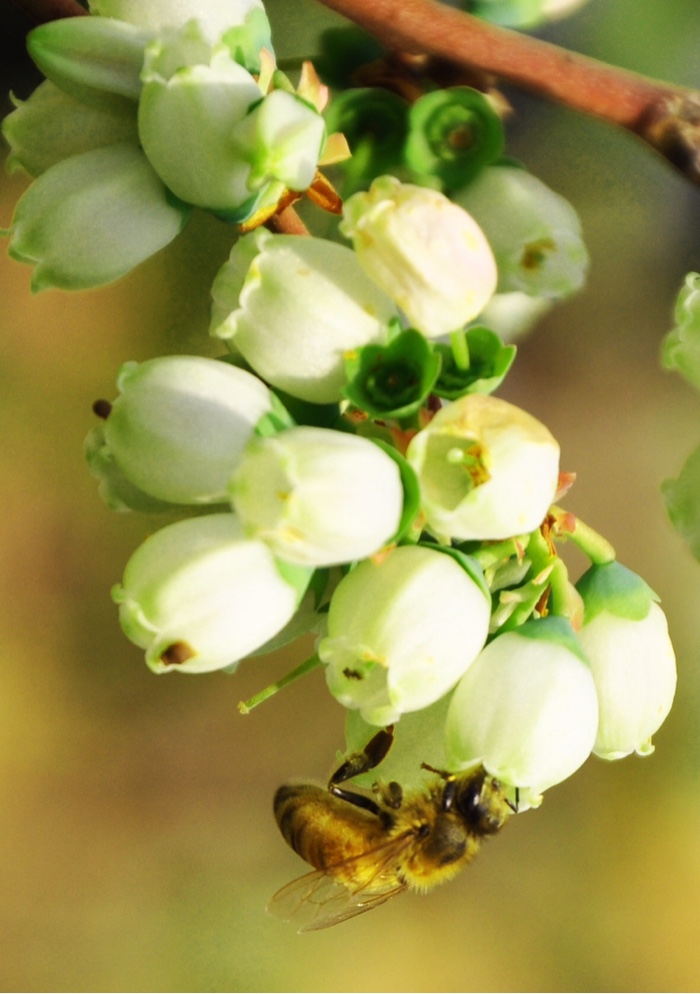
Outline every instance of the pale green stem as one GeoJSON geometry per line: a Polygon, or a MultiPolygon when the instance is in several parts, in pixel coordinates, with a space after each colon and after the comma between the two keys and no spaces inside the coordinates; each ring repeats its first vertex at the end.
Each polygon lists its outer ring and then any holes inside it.
{"type": "Polygon", "coordinates": [[[450,344],[456,367],[460,370],[465,371],[469,369],[470,365],[470,357],[468,344],[466,334],[463,330],[450,333],[450,344]]]}
{"type": "Polygon", "coordinates": [[[560,534],[564,537],[570,538],[588,557],[594,565],[603,565],[616,559],[615,549],[608,540],[579,519],[557,506],[553,506],[550,511],[560,528],[560,534]],[[572,518],[575,523],[573,530],[567,525],[572,518]]]}
{"type": "Polygon", "coordinates": [[[314,654],[278,681],[268,686],[245,702],[239,702],[238,709],[241,714],[247,714],[257,706],[273,696],[279,691],[322,665],[322,661],[314,654]]]}

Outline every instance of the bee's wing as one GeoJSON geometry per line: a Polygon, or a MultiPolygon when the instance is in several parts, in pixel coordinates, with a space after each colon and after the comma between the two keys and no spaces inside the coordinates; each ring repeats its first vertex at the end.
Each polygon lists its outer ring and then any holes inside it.
{"type": "Polygon", "coordinates": [[[406,889],[406,883],[399,880],[392,866],[397,856],[411,843],[411,836],[407,834],[390,840],[365,853],[345,861],[327,871],[317,870],[292,881],[273,896],[267,909],[272,915],[300,924],[299,933],[325,928],[372,909],[406,889]],[[351,877],[354,866],[366,868],[362,874],[364,881],[359,887],[347,886],[332,874],[336,870],[340,876],[344,870],[351,877]],[[372,872],[367,877],[367,869],[372,872]]]}

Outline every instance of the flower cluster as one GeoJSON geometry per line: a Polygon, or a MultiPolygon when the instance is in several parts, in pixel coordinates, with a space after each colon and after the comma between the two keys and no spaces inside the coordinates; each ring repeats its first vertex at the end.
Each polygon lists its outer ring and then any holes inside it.
{"type": "MultiPolygon", "coordinates": [[[[591,753],[610,759],[651,750],[651,739],[670,709],[675,688],[675,662],[664,616],[646,583],[618,563],[610,545],[556,505],[572,482],[560,469],[559,445],[549,429],[526,411],[496,396],[515,355],[496,332],[513,333],[582,284],[588,260],[574,208],[523,169],[503,160],[501,120],[483,95],[463,88],[422,94],[409,109],[392,95],[383,108],[401,122],[400,156],[415,184],[384,173],[394,151],[368,158],[360,171],[372,180],[346,198],[336,239],[282,233],[259,226],[294,192],[310,187],[329,144],[325,134],[368,105],[341,97],[342,113],[322,115],[326,92],[308,66],[296,88],[276,69],[267,18],[260,0],[202,0],[193,19],[183,0],[93,0],[93,16],[52,23],[31,33],[29,50],[48,78],[4,123],[12,161],[37,177],[17,206],[9,251],[35,267],[34,286],[84,287],[112,281],[172,239],[196,206],[239,226],[235,245],[212,285],[211,335],[230,351],[220,359],[176,354],[122,366],[116,399],[95,406],[102,420],[87,439],[86,454],[104,498],[114,509],[165,512],[175,520],[152,533],[133,555],[113,592],[125,634],[141,648],[155,673],[233,671],[242,660],[314,632],[316,652],[298,671],[323,666],[330,694],[349,711],[348,745],[361,748],[377,726],[398,725],[387,771],[411,755],[399,778],[415,781],[421,760],[455,772],[481,763],[527,806],[576,770],[591,753]],[[591,567],[574,587],[557,549],[571,539],[590,557],[591,567]]],[[[538,1],[527,8],[537,17],[555,5],[538,1]]]]}
{"type": "Polygon", "coordinates": [[[298,90],[276,68],[267,18],[261,0],[207,0],[196,5],[196,18],[189,5],[166,0],[138,3],[121,0],[93,2],[93,16],[53,21],[29,33],[29,53],[48,79],[4,121],[3,132],[11,147],[10,168],[21,167],[37,178],[18,203],[11,227],[10,255],[34,266],[33,289],[90,287],[112,282],[171,241],[185,225],[194,206],[233,222],[243,222],[258,213],[271,213],[287,190],[304,191],[312,182],[327,139],[321,113],[327,95],[310,69],[303,74],[298,90]]]}

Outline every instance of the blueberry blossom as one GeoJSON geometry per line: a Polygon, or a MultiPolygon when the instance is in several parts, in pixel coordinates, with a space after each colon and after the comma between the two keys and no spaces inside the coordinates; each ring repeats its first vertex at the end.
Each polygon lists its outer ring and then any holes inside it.
{"type": "Polygon", "coordinates": [[[123,365],[118,376],[119,397],[115,400],[104,426],[104,439],[109,452],[129,481],[151,496],[174,503],[197,504],[227,501],[228,481],[259,420],[273,410],[276,402],[268,388],[252,374],[217,360],[192,356],[166,356],[139,363],[130,362],[123,365]]]}
{"type": "Polygon", "coordinates": [[[483,230],[494,253],[498,269],[498,293],[523,292],[535,298],[561,299],[579,290],[584,283],[588,266],[588,254],[582,238],[581,227],[577,213],[567,200],[547,187],[542,181],[522,168],[511,166],[489,166],[457,196],[458,203],[471,213],[483,230]]]}
{"type": "Polygon", "coordinates": [[[301,426],[286,430],[270,437],[251,439],[228,486],[232,502],[248,534],[266,541],[278,555],[289,561],[316,566],[326,566],[362,559],[378,551],[397,531],[401,517],[403,494],[398,467],[392,458],[372,442],[354,435],[329,429],[301,426]]]}
{"type": "Polygon", "coordinates": [[[490,603],[481,575],[465,557],[454,557],[446,552],[419,546],[402,546],[376,558],[363,561],[342,580],[332,596],[328,618],[328,635],[319,641],[318,656],[326,665],[326,678],[331,693],[346,708],[359,709],[364,720],[375,726],[395,722],[402,714],[426,707],[442,697],[471,665],[484,644],[488,631],[490,603]]]}
{"type": "Polygon", "coordinates": [[[427,425],[412,438],[406,456],[420,478],[422,506],[430,529],[437,536],[466,540],[489,540],[506,538],[532,531],[541,524],[556,494],[559,468],[559,446],[546,427],[523,410],[495,397],[470,394],[441,409],[427,425]]]}
{"type": "Polygon", "coordinates": [[[391,176],[382,176],[373,182],[368,192],[356,193],[345,202],[340,231],[352,241],[359,260],[367,273],[395,302],[406,315],[410,324],[431,339],[460,329],[483,309],[496,288],[497,274],[493,254],[481,229],[466,211],[437,191],[402,183],[391,176]]]}
{"type": "Polygon", "coordinates": [[[521,789],[521,806],[536,806],[543,791],[569,777],[583,764],[593,748],[598,724],[598,705],[592,672],[568,622],[561,618],[550,617],[527,622],[516,630],[499,635],[486,647],[461,679],[452,697],[446,724],[446,750],[449,770],[458,771],[480,763],[502,782],[521,789]]]}
{"type": "Polygon", "coordinates": [[[246,538],[238,518],[232,513],[218,513],[179,521],[155,532],[134,553],[127,564],[122,582],[111,593],[119,608],[121,626],[129,639],[146,650],[146,663],[155,672],[201,673],[230,667],[266,643],[291,620],[308,584],[312,571],[277,561],[264,542],[246,538]]]}
{"type": "Polygon", "coordinates": [[[285,176],[278,166],[287,156],[280,129],[288,127],[293,136],[293,157],[298,158],[298,141],[303,146],[308,135],[309,152],[305,170],[297,177],[301,190],[312,181],[324,134],[323,121],[316,111],[290,94],[265,128],[255,124],[263,113],[265,93],[252,74],[235,60],[225,43],[211,44],[204,38],[196,22],[191,22],[175,37],[159,37],[147,46],[142,75],[143,87],[139,103],[139,134],[145,153],[167,186],[182,200],[226,215],[229,220],[242,221],[256,211],[267,194],[274,200],[283,192],[285,176]],[[280,141],[273,158],[268,144],[280,141]],[[269,169],[261,168],[261,154],[269,169]],[[286,120],[279,118],[283,110],[286,120]]]}
{"type": "Polygon", "coordinates": [[[386,344],[389,320],[397,314],[391,300],[367,277],[350,249],[324,239],[289,235],[274,235],[263,228],[239,240],[214,281],[211,333],[225,340],[232,350],[239,353],[264,380],[294,396],[315,403],[335,402],[341,398],[346,379],[344,361],[345,353],[371,343],[386,344]]]}
{"type": "Polygon", "coordinates": [[[669,635],[666,617],[656,602],[656,596],[642,579],[617,562],[592,566],[576,585],[584,603],[584,624],[578,636],[591,665],[599,702],[600,720],[594,750],[597,755],[607,759],[621,758],[634,752],[645,756],[654,750],[650,740],[670,712],[676,688],[675,655],[669,635]]]}

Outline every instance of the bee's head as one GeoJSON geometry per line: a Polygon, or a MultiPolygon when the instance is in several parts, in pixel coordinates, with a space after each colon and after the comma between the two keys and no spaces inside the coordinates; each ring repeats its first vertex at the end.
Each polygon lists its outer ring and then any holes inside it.
{"type": "Polygon", "coordinates": [[[458,811],[471,831],[478,835],[486,835],[493,834],[499,830],[512,812],[512,807],[507,799],[499,782],[481,767],[481,768],[453,781],[454,792],[449,804],[453,809],[458,811]]]}

